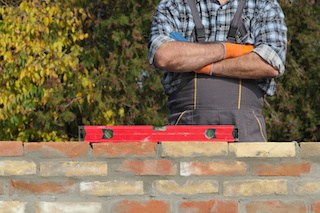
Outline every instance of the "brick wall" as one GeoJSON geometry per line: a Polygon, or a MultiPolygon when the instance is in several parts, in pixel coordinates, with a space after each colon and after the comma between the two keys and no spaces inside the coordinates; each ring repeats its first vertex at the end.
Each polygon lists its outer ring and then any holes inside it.
{"type": "Polygon", "coordinates": [[[183,143],[179,142],[173,143],[168,142],[160,143],[96,143],[92,144],[83,142],[45,143],[0,142],[0,213],[160,213],[320,213],[320,143],[207,143],[193,142],[183,143]]]}

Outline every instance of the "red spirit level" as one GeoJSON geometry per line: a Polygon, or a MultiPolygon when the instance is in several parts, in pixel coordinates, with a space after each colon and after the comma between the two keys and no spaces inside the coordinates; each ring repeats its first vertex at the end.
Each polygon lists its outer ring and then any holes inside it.
{"type": "Polygon", "coordinates": [[[138,125],[136,126],[79,126],[79,140],[87,142],[163,142],[167,141],[176,142],[182,141],[225,142],[233,142],[238,141],[238,129],[231,125],[211,125],[189,126],[170,126],[158,127],[138,125]]]}

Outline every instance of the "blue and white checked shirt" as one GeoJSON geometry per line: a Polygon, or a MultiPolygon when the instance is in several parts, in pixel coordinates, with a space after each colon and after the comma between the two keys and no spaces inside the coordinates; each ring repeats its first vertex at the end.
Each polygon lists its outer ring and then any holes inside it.
{"type": "MultiPolygon", "coordinates": [[[[236,39],[237,43],[250,44],[254,45],[254,51],[267,62],[279,71],[280,75],[284,74],[285,69],[286,51],[287,41],[286,37],[287,29],[284,19],[284,15],[277,1],[275,0],[247,0],[242,17],[245,26],[248,32],[245,36],[238,34],[236,39]]],[[[155,11],[153,18],[150,36],[149,47],[149,63],[153,64],[154,55],[158,48],[165,42],[174,41],[168,36],[172,32],[178,32],[190,41],[193,41],[192,33],[195,27],[195,24],[189,7],[186,0],[161,0],[155,11]]],[[[217,0],[197,0],[197,8],[200,14],[201,20],[205,30],[205,42],[220,42],[227,41],[227,35],[229,28],[231,22],[237,9],[239,0],[231,0],[221,6],[217,0]]],[[[260,87],[269,95],[274,95],[276,91],[276,85],[274,79],[262,79],[258,81],[260,87]]],[[[178,73],[166,72],[162,81],[168,93],[170,93],[170,88],[174,88],[175,84],[179,84],[179,80],[174,78],[178,73]]]]}

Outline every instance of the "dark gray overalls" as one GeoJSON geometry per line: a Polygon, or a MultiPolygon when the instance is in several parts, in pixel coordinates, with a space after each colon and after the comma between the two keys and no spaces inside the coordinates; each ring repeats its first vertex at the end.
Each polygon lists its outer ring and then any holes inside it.
{"type": "MultiPolygon", "coordinates": [[[[168,107],[170,111],[169,122],[172,125],[234,125],[238,128],[239,138],[239,142],[262,142],[267,141],[264,118],[261,113],[264,103],[264,93],[259,87],[255,80],[237,79],[212,76],[194,73],[181,73],[181,75],[185,75],[184,79],[189,79],[181,88],[168,96],[168,107]]],[[[196,40],[199,41],[199,37],[204,38],[204,35],[199,36],[199,32],[203,26],[199,26],[200,17],[193,12],[196,25],[196,40]]],[[[193,0],[189,0],[190,7],[194,9],[192,2],[193,0]]],[[[236,18],[238,11],[242,12],[243,8],[238,9],[234,19],[236,18]]],[[[231,29],[229,35],[233,25],[231,23],[231,29]]],[[[240,23],[235,24],[239,26],[240,23]]]]}

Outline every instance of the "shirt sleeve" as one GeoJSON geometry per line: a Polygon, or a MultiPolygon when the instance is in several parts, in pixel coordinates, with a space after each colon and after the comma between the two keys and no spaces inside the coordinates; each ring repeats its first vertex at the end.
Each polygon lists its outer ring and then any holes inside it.
{"type": "Polygon", "coordinates": [[[279,4],[274,0],[267,0],[263,6],[260,10],[257,19],[256,18],[257,23],[255,24],[256,28],[253,32],[256,32],[255,39],[255,47],[254,51],[267,62],[271,65],[278,70],[280,75],[283,75],[285,68],[286,55],[287,45],[287,28],[284,19],[284,15],[282,10],[279,4]]]}
{"type": "Polygon", "coordinates": [[[165,1],[162,1],[158,6],[155,11],[153,16],[151,30],[149,38],[149,51],[148,55],[150,64],[153,65],[154,56],[157,50],[163,43],[171,41],[175,41],[168,36],[172,32],[177,31],[176,22],[175,24],[176,20],[173,17],[174,13],[175,13],[174,6],[169,3],[165,1]]]}

